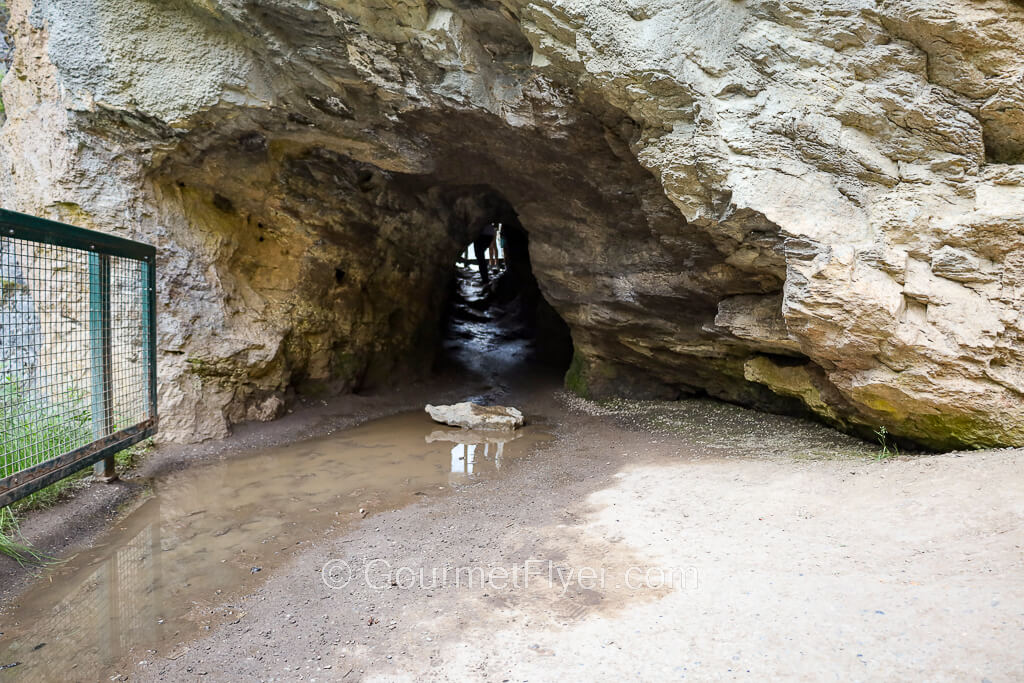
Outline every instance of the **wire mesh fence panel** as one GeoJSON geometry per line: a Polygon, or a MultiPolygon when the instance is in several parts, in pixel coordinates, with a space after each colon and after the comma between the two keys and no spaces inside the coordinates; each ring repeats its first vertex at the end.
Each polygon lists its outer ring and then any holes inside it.
{"type": "Polygon", "coordinates": [[[98,461],[111,465],[113,453],[156,433],[155,345],[155,250],[146,245],[0,209],[0,507],[98,461]]]}

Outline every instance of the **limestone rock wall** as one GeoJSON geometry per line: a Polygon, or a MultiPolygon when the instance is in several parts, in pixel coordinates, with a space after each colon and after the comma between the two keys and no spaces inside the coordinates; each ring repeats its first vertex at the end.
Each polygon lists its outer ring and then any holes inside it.
{"type": "Polygon", "coordinates": [[[180,441],[221,436],[233,421],[274,417],[289,391],[344,390],[423,372],[452,259],[481,223],[510,204],[530,236],[532,264],[545,296],[572,328],[577,354],[567,382],[581,393],[671,397],[698,391],[771,410],[806,411],[845,429],[878,428],[937,447],[1024,444],[1024,370],[1021,315],[1024,231],[1024,5],[1014,0],[376,0],[202,0],[11,0],[14,63],[2,86],[9,119],[0,131],[0,199],[4,206],[145,239],[160,246],[161,391],[165,434],[180,441]]]}

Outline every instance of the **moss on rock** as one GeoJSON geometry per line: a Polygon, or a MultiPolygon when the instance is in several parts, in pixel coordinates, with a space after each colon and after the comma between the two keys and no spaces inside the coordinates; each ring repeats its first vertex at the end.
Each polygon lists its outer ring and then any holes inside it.
{"type": "Polygon", "coordinates": [[[564,382],[566,389],[583,398],[590,398],[588,382],[586,376],[587,362],[584,356],[577,350],[575,350],[573,356],[569,369],[566,373],[564,382]]]}

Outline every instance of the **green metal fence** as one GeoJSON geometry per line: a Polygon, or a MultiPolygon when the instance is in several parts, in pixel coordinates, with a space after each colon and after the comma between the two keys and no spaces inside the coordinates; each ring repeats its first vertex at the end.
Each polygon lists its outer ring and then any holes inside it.
{"type": "Polygon", "coordinates": [[[155,248],[144,244],[0,209],[0,508],[96,462],[97,474],[113,476],[113,454],[157,433],[155,330],[155,248]]]}

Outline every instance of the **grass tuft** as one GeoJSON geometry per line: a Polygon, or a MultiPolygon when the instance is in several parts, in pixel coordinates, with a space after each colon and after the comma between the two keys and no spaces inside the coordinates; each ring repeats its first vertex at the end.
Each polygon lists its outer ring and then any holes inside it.
{"type": "MultiPolygon", "coordinates": [[[[52,507],[82,485],[83,480],[87,479],[91,472],[91,468],[86,468],[28,496],[8,507],[0,508],[0,554],[9,556],[23,565],[43,565],[53,563],[53,558],[36,551],[21,535],[18,523],[18,515],[31,511],[52,507]]],[[[116,469],[120,474],[134,467],[136,460],[152,446],[150,439],[115,454],[116,469]]]]}
{"type": "Polygon", "coordinates": [[[0,508],[0,554],[10,557],[23,566],[30,565],[43,565],[52,559],[35,550],[22,536],[16,516],[10,507],[0,508]]]}

